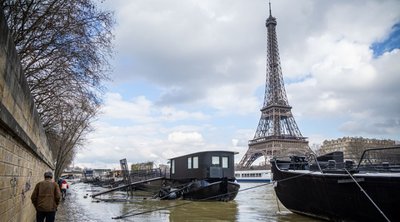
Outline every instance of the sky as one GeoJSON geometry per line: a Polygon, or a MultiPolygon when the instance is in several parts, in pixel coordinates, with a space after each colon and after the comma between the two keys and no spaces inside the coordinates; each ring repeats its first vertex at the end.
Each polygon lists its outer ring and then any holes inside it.
{"type": "MultiPolygon", "coordinates": [[[[98,4],[100,8],[113,11],[116,23],[114,31],[115,54],[110,62],[112,66],[111,81],[106,83],[107,87],[101,114],[93,124],[95,131],[88,135],[88,143],[78,152],[73,165],[82,167],[119,169],[119,159],[127,158],[128,164],[150,161],[160,164],[166,164],[168,159],[195,152],[210,150],[225,150],[239,152],[235,156],[235,162],[239,162],[248,148],[248,141],[253,139],[260,117],[264,96],[266,72],[266,32],[265,21],[269,15],[267,0],[108,0],[98,4]]],[[[308,138],[311,147],[324,141],[346,137],[357,137],[400,140],[400,0],[335,0],[329,1],[307,0],[298,1],[282,0],[272,0],[272,15],[277,18],[277,34],[282,71],[287,95],[294,117],[303,136],[308,138]]]]}

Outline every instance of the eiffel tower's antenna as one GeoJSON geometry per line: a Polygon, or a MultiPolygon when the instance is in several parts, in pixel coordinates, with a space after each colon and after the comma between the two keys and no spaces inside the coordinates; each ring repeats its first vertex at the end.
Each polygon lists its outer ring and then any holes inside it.
{"type": "Polygon", "coordinates": [[[269,0],[269,16],[271,17],[272,16],[271,9],[271,2],[269,0]]]}

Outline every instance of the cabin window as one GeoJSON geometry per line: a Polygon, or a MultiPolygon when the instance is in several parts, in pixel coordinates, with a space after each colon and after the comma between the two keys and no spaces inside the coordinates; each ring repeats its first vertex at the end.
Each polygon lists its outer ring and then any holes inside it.
{"type": "Polygon", "coordinates": [[[198,167],[198,157],[196,156],[194,157],[193,158],[193,169],[197,169],[198,167]]]}
{"type": "Polygon", "coordinates": [[[175,174],[175,160],[171,160],[171,174],[175,174]]]}
{"type": "Polygon", "coordinates": [[[212,165],[219,165],[220,164],[219,159],[220,159],[219,156],[212,156],[212,165]]]}
{"type": "Polygon", "coordinates": [[[188,157],[188,169],[191,169],[192,167],[192,157],[188,157]]]}
{"type": "Polygon", "coordinates": [[[222,157],[222,168],[228,168],[229,167],[228,164],[228,157],[222,157]]]}

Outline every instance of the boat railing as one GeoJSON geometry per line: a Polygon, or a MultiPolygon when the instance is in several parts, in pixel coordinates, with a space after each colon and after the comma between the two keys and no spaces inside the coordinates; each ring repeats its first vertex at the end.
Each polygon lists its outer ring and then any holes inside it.
{"type": "Polygon", "coordinates": [[[357,166],[357,169],[364,171],[388,172],[400,172],[400,147],[398,144],[397,146],[385,147],[368,149],[363,152],[357,166]]]}
{"type": "Polygon", "coordinates": [[[362,155],[358,163],[349,159],[343,159],[343,152],[334,152],[319,156],[313,153],[310,153],[306,156],[288,156],[274,157],[272,160],[280,170],[307,170],[325,173],[344,173],[349,172],[353,173],[360,172],[393,172],[400,173],[400,145],[391,147],[375,148],[365,150],[362,155]]]}
{"type": "Polygon", "coordinates": [[[357,170],[354,169],[354,162],[349,160],[336,162],[334,157],[330,159],[325,156],[321,159],[321,156],[318,157],[315,153],[310,153],[306,156],[296,156],[280,157],[276,157],[272,160],[275,161],[277,167],[282,170],[303,170],[318,171],[322,173],[331,172],[341,173],[345,173],[344,169],[346,169],[353,172],[357,170]]]}
{"type": "Polygon", "coordinates": [[[305,157],[303,156],[288,156],[286,157],[275,157],[270,161],[274,161],[276,166],[277,167],[282,170],[309,170],[309,164],[305,157]]]}

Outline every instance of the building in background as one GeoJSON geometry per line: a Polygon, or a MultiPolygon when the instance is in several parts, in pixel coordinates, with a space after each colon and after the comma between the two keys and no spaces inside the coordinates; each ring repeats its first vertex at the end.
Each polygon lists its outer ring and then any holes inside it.
{"type": "Polygon", "coordinates": [[[343,151],[344,155],[344,159],[351,160],[357,162],[360,158],[364,150],[371,148],[381,147],[392,146],[396,144],[394,140],[386,140],[372,139],[360,137],[344,137],[339,139],[331,140],[325,140],[318,151],[319,156],[320,155],[336,151],[343,151]]]}

